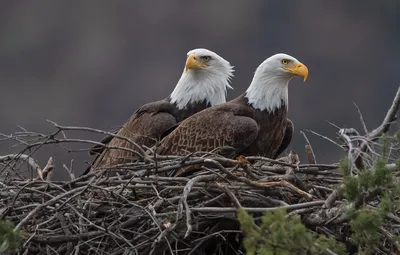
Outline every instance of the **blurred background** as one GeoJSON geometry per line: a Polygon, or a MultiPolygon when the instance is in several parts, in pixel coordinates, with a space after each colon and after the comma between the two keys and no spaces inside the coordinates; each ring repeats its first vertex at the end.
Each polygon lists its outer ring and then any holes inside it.
{"type": "MultiPolygon", "coordinates": [[[[0,3],[0,133],[9,134],[20,130],[18,124],[30,131],[46,133],[55,130],[45,119],[51,119],[61,125],[84,126],[107,130],[123,124],[138,107],[146,103],[167,97],[174,87],[182,72],[187,52],[194,48],[203,47],[215,51],[235,66],[234,90],[229,90],[228,99],[232,99],[242,93],[249,85],[255,69],[264,59],[278,52],[288,53],[307,65],[310,72],[307,83],[295,78],[291,83],[289,90],[289,116],[295,124],[295,136],[290,148],[298,151],[304,162],[304,138],[299,134],[300,130],[311,129],[334,139],[336,130],[324,121],[330,121],[341,127],[354,127],[362,131],[358,115],[353,102],[359,105],[369,129],[373,129],[380,124],[400,83],[400,0],[377,1],[367,0],[361,2],[344,0],[276,1],[205,0],[200,1],[9,1],[0,3]]],[[[58,146],[52,145],[41,149],[35,156],[42,168],[51,155],[56,162],[55,179],[66,178],[62,164],[68,165],[73,157],[75,174],[80,174],[91,159],[86,152],[68,152],[58,146]]],[[[313,146],[318,163],[334,163],[345,155],[341,149],[318,137],[307,134],[313,146]]],[[[68,138],[85,138],[99,140],[103,136],[90,133],[67,133],[68,138]]],[[[12,142],[0,141],[0,156],[23,148],[11,148],[12,142]]],[[[91,145],[81,145],[81,149],[91,145]]]]}

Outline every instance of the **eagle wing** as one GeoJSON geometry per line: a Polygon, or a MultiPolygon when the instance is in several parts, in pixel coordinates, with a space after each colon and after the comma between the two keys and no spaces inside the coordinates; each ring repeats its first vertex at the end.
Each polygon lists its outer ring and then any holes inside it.
{"type": "MultiPolygon", "coordinates": [[[[128,121],[122,126],[119,126],[110,132],[117,135],[120,130],[126,126],[128,126],[128,129],[130,128],[129,126],[133,126],[135,121],[135,120],[148,117],[147,115],[149,112],[151,117],[154,113],[162,112],[163,107],[164,107],[168,108],[164,100],[160,101],[158,101],[153,103],[149,103],[142,106],[134,112],[128,121]]],[[[94,145],[89,152],[89,156],[90,154],[92,156],[101,154],[104,150],[105,147],[101,145],[94,145]]],[[[107,145],[113,140],[114,136],[110,135],[107,135],[99,142],[105,145],[107,145]]]]}
{"type": "Polygon", "coordinates": [[[178,127],[174,129],[171,133],[164,138],[156,150],[159,154],[168,155],[184,155],[188,153],[200,151],[207,152],[218,148],[227,146],[233,148],[236,154],[240,154],[244,150],[252,143],[254,142],[258,134],[259,127],[255,120],[251,118],[252,111],[247,106],[232,104],[226,104],[206,109],[196,114],[181,122],[178,127]]]}
{"type": "Polygon", "coordinates": [[[289,119],[287,119],[285,132],[284,137],[280,146],[274,158],[277,158],[289,145],[292,139],[294,131],[294,126],[291,120],[289,119]]]}
{"type": "MultiPolygon", "coordinates": [[[[92,156],[101,154],[104,150],[105,147],[102,145],[95,145],[90,149],[89,154],[90,155],[92,156]]],[[[114,136],[110,135],[108,135],[104,137],[100,142],[101,143],[105,145],[106,145],[112,140],[114,136]]],[[[117,132],[123,127],[121,126],[118,127],[111,131],[111,133],[115,134],[119,133],[117,132]]]]}
{"type": "MultiPolygon", "coordinates": [[[[147,104],[139,108],[122,127],[116,135],[127,138],[141,146],[144,145],[149,147],[153,146],[163,133],[178,123],[172,113],[172,107],[166,100],[156,102],[147,104]]],[[[101,150],[101,154],[96,157],[93,162],[93,167],[106,167],[125,162],[125,161],[129,161],[135,157],[134,153],[125,149],[117,149],[120,148],[126,148],[131,150],[135,150],[134,146],[128,141],[115,137],[111,138],[107,137],[102,140],[110,148],[101,150]]],[[[90,166],[84,174],[90,171],[90,166]]]]}
{"type": "MultiPolygon", "coordinates": [[[[141,146],[153,146],[156,142],[161,134],[167,129],[175,125],[176,121],[174,117],[168,113],[164,112],[160,112],[158,113],[146,113],[136,117],[125,124],[117,134],[121,136],[129,139],[141,146]]],[[[130,151],[113,148],[111,148],[104,151],[100,161],[106,163],[96,164],[96,166],[113,164],[118,163],[122,163],[133,158],[135,155],[130,151]]],[[[128,148],[134,150],[133,145],[128,141],[118,138],[113,138],[108,144],[109,147],[117,147],[128,148]]]]}

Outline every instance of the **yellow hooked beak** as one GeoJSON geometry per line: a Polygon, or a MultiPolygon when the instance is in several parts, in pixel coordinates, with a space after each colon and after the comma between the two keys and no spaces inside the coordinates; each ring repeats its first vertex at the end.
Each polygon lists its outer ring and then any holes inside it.
{"type": "Polygon", "coordinates": [[[207,64],[204,64],[200,62],[198,57],[196,54],[192,54],[189,56],[188,57],[186,61],[186,64],[185,69],[187,73],[189,70],[190,69],[199,69],[203,67],[207,67],[207,64]]]}
{"type": "Polygon", "coordinates": [[[294,74],[304,78],[304,81],[306,81],[308,77],[308,69],[304,64],[300,63],[299,63],[292,67],[284,67],[284,69],[289,71],[294,74]]]}

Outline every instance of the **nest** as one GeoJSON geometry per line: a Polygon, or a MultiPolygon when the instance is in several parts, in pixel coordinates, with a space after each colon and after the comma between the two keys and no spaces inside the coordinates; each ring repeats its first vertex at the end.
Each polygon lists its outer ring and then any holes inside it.
{"type": "MultiPolygon", "coordinates": [[[[33,180],[16,180],[12,178],[3,183],[0,191],[2,212],[3,217],[16,223],[16,230],[23,230],[28,235],[23,247],[30,254],[242,254],[241,233],[236,214],[238,206],[259,216],[263,212],[279,207],[283,207],[293,214],[308,215],[320,211],[327,202],[327,198],[342,179],[334,170],[338,165],[301,165],[283,160],[276,161],[260,157],[239,158],[235,160],[214,156],[184,158],[180,157],[166,157],[158,159],[156,163],[139,162],[128,164],[115,169],[108,169],[76,178],[72,177],[70,181],[59,182],[42,180],[38,178],[33,180]],[[163,177],[164,173],[175,170],[185,171],[182,177],[163,177]]],[[[316,224],[325,219],[315,216],[308,219],[309,224],[316,224]]]]}

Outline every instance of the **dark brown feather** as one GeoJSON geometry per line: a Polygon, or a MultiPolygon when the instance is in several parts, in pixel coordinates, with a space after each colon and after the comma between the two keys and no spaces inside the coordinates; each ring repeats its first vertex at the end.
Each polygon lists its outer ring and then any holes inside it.
{"type": "Polygon", "coordinates": [[[277,152],[274,157],[274,158],[278,158],[279,155],[284,152],[289,145],[292,139],[294,131],[294,126],[291,120],[289,119],[287,119],[286,125],[286,129],[284,137],[282,142],[277,152]]]}
{"type": "MultiPolygon", "coordinates": [[[[89,155],[94,156],[94,155],[98,155],[103,152],[105,147],[101,145],[94,145],[89,152],[89,155]]],[[[100,142],[101,143],[105,145],[106,145],[112,140],[114,136],[108,135],[104,137],[100,142]]],[[[122,127],[121,125],[117,130],[111,131],[111,133],[117,134],[118,132],[122,127]]]]}
{"type": "MultiPolygon", "coordinates": [[[[170,130],[180,122],[193,114],[210,106],[209,104],[205,102],[187,105],[186,109],[178,109],[175,104],[170,103],[170,97],[156,102],[149,103],[140,107],[122,127],[116,135],[125,137],[131,140],[141,146],[145,146],[149,147],[154,146],[157,141],[164,137],[164,133],[170,130]]],[[[135,158],[132,152],[118,149],[104,149],[101,153],[94,161],[93,166],[94,168],[103,167],[109,167],[121,163],[128,162],[132,159],[135,158]]],[[[114,138],[109,141],[107,145],[111,147],[124,147],[134,150],[133,146],[127,141],[118,138],[114,138]]],[[[107,143],[107,138],[104,139],[107,143]]]]}
{"type": "Polygon", "coordinates": [[[208,152],[222,146],[229,146],[233,147],[237,155],[261,155],[266,157],[275,158],[279,150],[288,145],[291,137],[287,136],[287,141],[282,145],[287,127],[287,110],[285,105],[283,105],[273,113],[257,110],[247,104],[247,99],[244,93],[237,98],[224,104],[209,108],[192,116],[184,121],[174,130],[162,140],[157,152],[164,155],[170,154],[179,155],[200,151],[208,152]]]}

